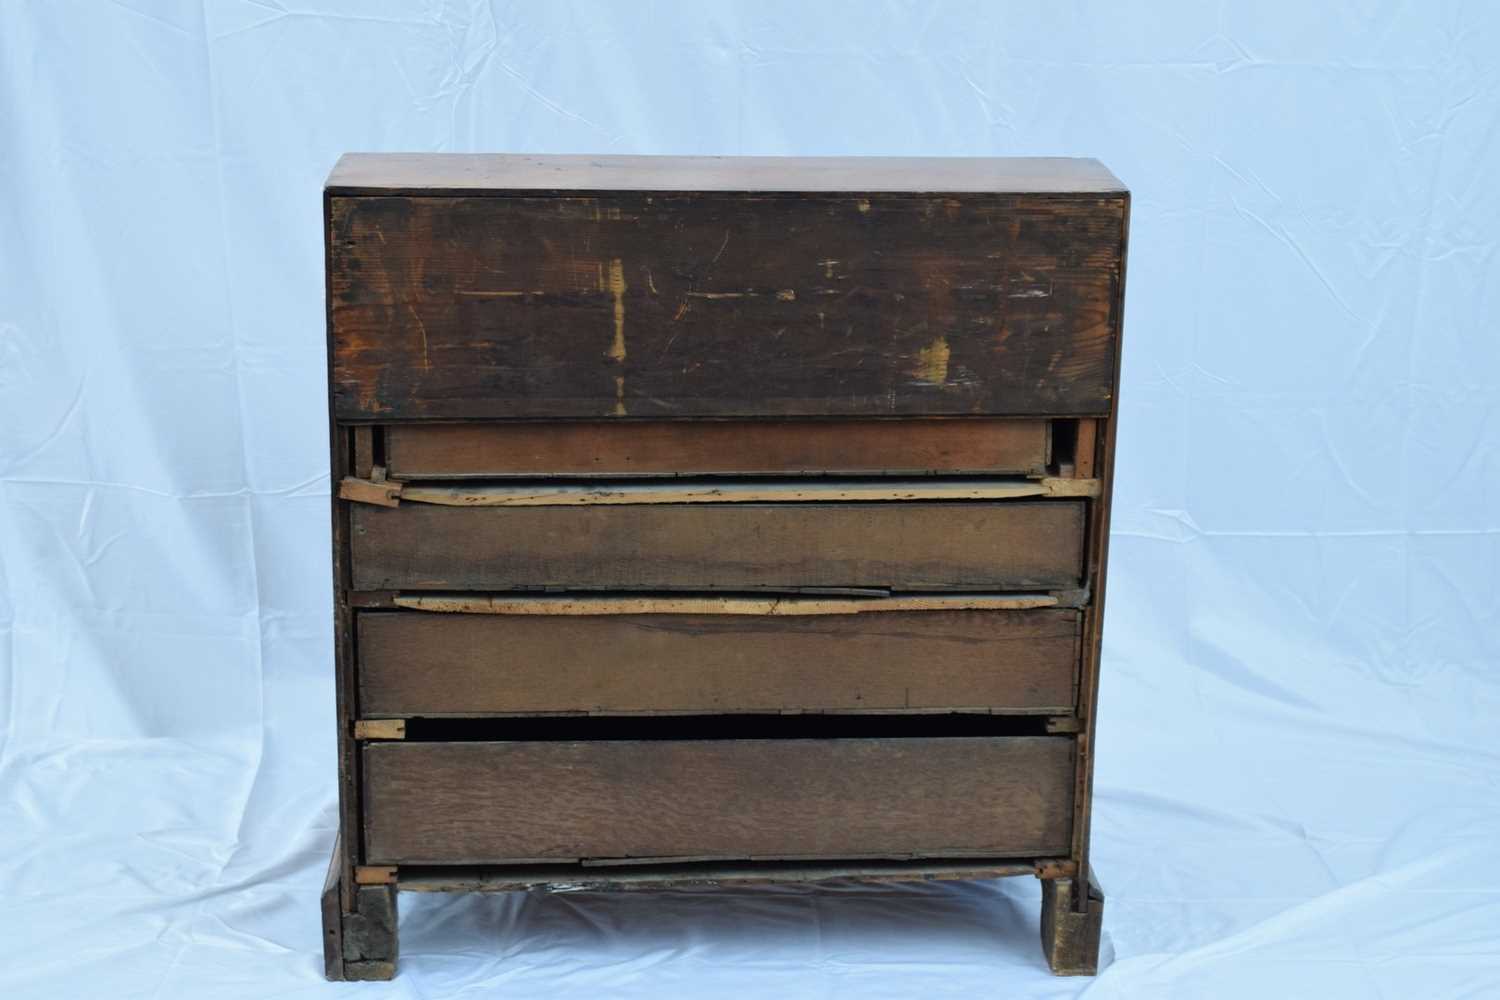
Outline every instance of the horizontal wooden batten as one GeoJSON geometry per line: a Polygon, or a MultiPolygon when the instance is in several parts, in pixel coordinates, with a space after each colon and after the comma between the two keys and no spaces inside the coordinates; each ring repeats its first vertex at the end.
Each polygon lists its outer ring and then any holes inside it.
{"type": "Polygon", "coordinates": [[[807,587],[873,587],[901,591],[1053,589],[1078,587],[1082,570],[1085,502],[1078,500],[1012,501],[955,503],[895,503],[611,505],[567,507],[443,507],[416,503],[395,508],[351,504],[352,587],[357,590],[509,590],[514,589],[755,591],[807,587]]]}
{"type": "Polygon", "coordinates": [[[912,475],[933,474],[1042,475],[1049,463],[1047,421],[972,418],[916,420],[634,421],[587,421],[393,425],[383,428],[389,476],[399,479],[461,479],[552,476],[797,475],[912,475]]]}
{"type": "Polygon", "coordinates": [[[520,485],[508,483],[458,485],[405,484],[376,483],[347,478],[341,482],[340,497],[387,507],[406,502],[465,507],[525,506],[575,506],[608,504],[798,502],[886,502],[916,500],[967,500],[1039,497],[1093,497],[1099,494],[1098,480],[1071,478],[1039,478],[946,479],[933,477],[924,479],[761,481],[727,483],[713,480],[678,480],[585,485],[549,483],[520,485]]]}
{"type": "Polygon", "coordinates": [[[968,610],[796,616],[644,614],[588,616],[438,615],[403,612],[362,612],[357,619],[361,712],[369,716],[583,713],[589,714],[961,711],[1008,713],[1067,713],[1074,707],[1080,612],[1068,608],[1020,611],[968,610]]]}
{"type": "Polygon", "coordinates": [[[1111,406],[1126,200],[1121,193],[821,196],[619,192],[594,196],[330,197],[328,242],[333,404],[339,420],[674,417],[1105,416],[1111,406]]]}
{"type": "Polygon", "coordinates": [[[743,859],[1035,857],[1067,855],[1071,833],[1074,741],[1066,737],[1000,737],[988,738],[419,743],[376,743],[363,746],[365,860],[367,864],[491,864],[612,858],[743,859]]]}
{"type": "Polygon", "coordinates": [[[1043,593],[974,594],[911,594],[891,596],[841,597],[784,597],[661,595],[604,596],[552,594],[546,595],[439,593],[393,594],[379,604],[367,603],[359,606],[457,614],[569,616],[631,615],[806,616],[839,615],[907,611],[1020,610],[1035,608],[1080,607],[1087,603],[1087,592],[1078,590],[1043,593]]]}

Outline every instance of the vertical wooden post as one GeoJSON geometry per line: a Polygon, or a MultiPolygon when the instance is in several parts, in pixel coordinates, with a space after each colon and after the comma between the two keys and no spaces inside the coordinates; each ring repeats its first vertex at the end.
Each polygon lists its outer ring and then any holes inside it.
{"type": "Polygon", "coordinates": [[[1095,975],[1098,969],[1104,897],[1096,882],[1089,877],[1086,895],[1079,891],[1084,883],[1078,878],[1069,877],[1043,880],[1043,898],[1041,920],[1042,945],[1050,968],[1056,975],[1095,975]]]}

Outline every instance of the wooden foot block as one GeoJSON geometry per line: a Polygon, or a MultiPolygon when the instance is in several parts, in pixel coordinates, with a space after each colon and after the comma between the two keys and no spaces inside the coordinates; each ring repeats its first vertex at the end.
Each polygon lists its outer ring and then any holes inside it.
{"type": "Polygon", "coordinates": [[[1082,883],[1075,878],[1058,878],[1043,881],[1043,896],[1041,920],[1041,940],[1049,966],[1055,975],[1095,975],[1098,970],[1104,897],[1096,881],[1090,876],[1086,900],[1076,899],[1082,883]],[[1086,909],[1079,911],[1079,902],[1086,903],[1086,909]]]}
{"type": "Polygon", "coordinates": [[[398,952],[396,889],[395,884],[375,885],[357,885],[354,890],[355,912],[345,912],[341,898],[340,852],[336,844],[333,860],[323,888],[321,902],[323,925],[325,976],[332,981],[355,980],[388,980],[394,977],[398,952]]]}

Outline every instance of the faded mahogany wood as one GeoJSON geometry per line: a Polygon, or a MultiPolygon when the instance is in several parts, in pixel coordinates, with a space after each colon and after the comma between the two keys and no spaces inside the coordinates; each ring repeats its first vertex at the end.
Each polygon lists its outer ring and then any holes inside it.
{"type": "Polygon", "coordinates": [[[1097,421],[1093,419],[1084,419],[1079,421],[1076,441],[1074,473],[1078,477],[1084,479],[1093,479],[1096,464],[1097,436],[1097,421]]]}
{"type": "Polygon", "coordinates": [[[610,615],[591,617],[362,613],[358,621],[362,712],[367,715],[474,715],[490,713],[583,712],[595,714],[913,711],[950,710],[1061,713],[1073,711],[1079,612],[1040,608],[1032,611],[924,611],[832,616],[610,615]]]}
{"type": "Polygon", "coordinates": [[[1024,416],[1101,414],[1109,412],[1123,212],[1121,196],[824,197],[622,193],[597,197],[334,197],[331,201],[333,384],[336,413],[345,420],[434,418],[848,416],[955,414],[1024,416]]]}
{"type": "Polygon", "coordinates": [[[392,509],[352,503],[353,587],[362,590],[497,590],[521,588],[754,590],[799,587],[879,587],[897,590],[1013,590],[1077,586],[1082,566],[1084,500],[1015,501],[963,503],[779,504],[715,504],[462,508],[412,504],[392,509]]]}
{"type": "Polygon", "coordinates": [[[530,476],[795,475],[1043,474],[1048,462],[1046,421],[1028,420],[937,418],[907,421],[878,420],[726,421],[594,421],[588,422],[394,425],[385,430],[389,475],[399,479],[452,479],[530,476]]]}
{"type": "Polygon", "coordinates": [[[472,864],[592,858],[677,858],[1040,857],[1065,852],[1070,844],[1073,741],[1063,737],[886,739],[420,743],[369,744],[364,748],[366,861],[373,864],[472,864]]]}
{"type": "Polygon", "coordinates": [[[398,194],[420,195],[645,191],[650,192],[919,193],[1124,194],[1124,185],[1097,160],[1084,158],[904,157],[759,157],[385,153],[349,153],[340,159],[326,182],[329,193],[343,195],[398,194]]]}

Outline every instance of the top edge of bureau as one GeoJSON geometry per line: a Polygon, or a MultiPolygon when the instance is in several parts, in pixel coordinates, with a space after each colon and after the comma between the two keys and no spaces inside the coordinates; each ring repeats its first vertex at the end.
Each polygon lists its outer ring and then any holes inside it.
{"type": "Polygon", "coordinates": [[[1126,196],[1129,190],[1097,159],[1049,157],[841,157],[559,155],[423,153],[345,153],[328,176],[324,192],[331,196],[375,196],[572,195],[623,192],[674,194],[941,195],[1045,195],[1126,196]]]}

